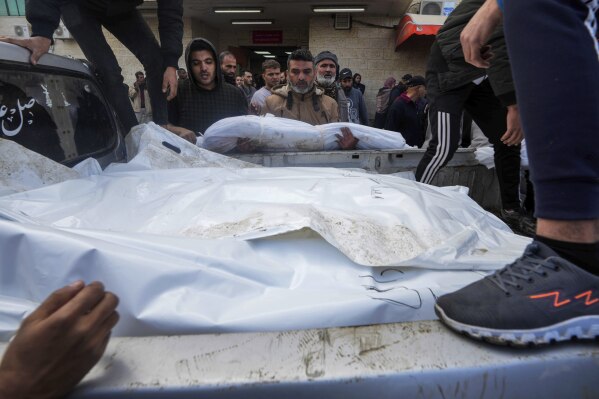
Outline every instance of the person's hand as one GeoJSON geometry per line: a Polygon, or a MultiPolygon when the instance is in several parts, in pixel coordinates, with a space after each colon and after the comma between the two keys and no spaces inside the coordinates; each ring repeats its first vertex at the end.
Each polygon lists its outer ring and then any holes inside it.
{"type": "Polygon", "coordinates": [[[197,141],[197,138],[194,132],[188,129],[170,124],[166,124],[168,125],[161,126],[164,128],[175,134],[180,137],[190,142],[195,145],[197,141]]]}
{"type": "Polygon", "coordinates": [[[162,92],[167,95],[167,101],[169,101],[176,97],[177,93],[178,86],[178,82],[177,69],[173,67],[167,67],[164,73],[163,78],[162,92]]]}
{"type": "Polygon", "coordinates": [[[260,116],[261,114],[261,108],[259,104],[252,102],[251,102],[249,106],[249,114],[251,115],[255,115],[260,116]]]}
{"type": "Polygon", "coordinates": [[[46,54],[50,50],[51,41],[49,38],[38,36],[33,37],[24,39],[25,38],[13,38],[1,36],[0,41],[1,41],[21,46],[28,49],[31,53],[30,61],[33,65],[37,65],[38,61],[42,55],[46,54]]]}
{"type": "Polygon", "coordinates": [[[255,147],[252,143],[252,140],[249,138],[239,138],[238,137],[236,145],[237,144],[236,148],[237,152],[242,153],[250,153],[255,152],[255,147]]]}
{"type": "Polygon", "coordinates": [[[511,146],[520,144],[524,137],[523,129],[521,125],[519,113],[517,105],[512,105],[507,107],[508,109],[506,123],[507,121],[507,130],[505,134],[501,137],[501,141],[506,145],[511,146]]]}
{"type": "Polygon", "coordinates": [[[460,37],[461,44],[466,62],[471,64],[480,68],[490,68],[490,59],[494,56],[486,44],[496,27],[501,23],[502,15],[496,0],[487,0],[472,18],[462,31],[460,37]]]}
{"type": "Polygon", "coordinates": [[[342,135],[336,134],[337,142],[342,150],[354,150],[359,140],[352,134],[351,130],[347,127],[343,127],[341,130],[342,135]]]}
{"type": "Polygon", "coordinates": [[[83,282],[79,281],[54,292],[29,316],[22,323],[20,328],[7,348],[0,364],[0,395],[3,399],[24,398],[57,398],[65,395],[80,382],[87,373],[97,362],[105,351],[112,329],[120,318],[116,310],[118,299],[114,294],[105,291],[104,286],[97,281],[86,286],[83,282]]]}

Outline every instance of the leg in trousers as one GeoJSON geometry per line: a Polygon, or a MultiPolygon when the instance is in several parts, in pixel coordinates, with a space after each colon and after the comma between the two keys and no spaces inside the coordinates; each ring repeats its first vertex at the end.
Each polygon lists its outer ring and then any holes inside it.
{"type": "Polygon", "coordinates": [[[519,193],[520,171],[520,145],[514,146],[508,146],[502,143],[500,139],[507,129],[506,117],[507,113],[506,109],[495,96],[495,95],[487,78],[482,83],[474,88],[465,104],[465,108],[494,147],[494,154],[495,168],[498,178],[503,209],[510,210],[519,210],[520,206],[519,193]]]}
{"type": "Polygon", "coordinates": [[[451,160],[458,147],[461,135],[463,106],[464,102],[469,94],[471,84],[449,92],[434,95],[430,100],[429,117],[429,121],[431,128],[432,136],[427,149],[418,166],[416,172],[416,180],[430,185],[437,172],[451,160]]]}
{"type": "Polygon", "coordinates": [[[126,135],[133,126],[138,124],[137,120],[128,95],[128,89],[123,80],[120,67],[112,50],[106,40],[102,31],[101,21],[92,13],[86,10],[75,2],[69,2],[61,8],[63,21],[77,42],[86,57],[95,67],[107,96],[125,129],[126,135]]]}
{"type": "Polygon", "coordinates": [[[168,123],[166,95],[162,91],[164,68],[162,55],[160,47],[154,35],[138,10],[132,12],[117,18],[107,18],[103,23],[107,30],[109,31],[131,51],[142,64],[147,75],[147,79],[148,91],[152,108],[152,116],[155,123],[160,125],[164,125],[168,123]]]}

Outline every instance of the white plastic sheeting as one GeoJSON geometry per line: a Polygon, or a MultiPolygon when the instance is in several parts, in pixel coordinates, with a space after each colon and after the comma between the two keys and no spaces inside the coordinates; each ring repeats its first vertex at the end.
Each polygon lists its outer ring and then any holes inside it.
{"type": "Polygon", "coordinates": [[[206,130],[201,146],[208,150],[223,153],[231,152],[236,149],[238,139],[247,139],[254,150],[260,152],[309,151],[331,151],[340,149],[336,135],[341,135],[341,128],[348,127],[354,136],[359,139],[356,150],[395,149],[406,148],[406,142],[400,133],[389,131],[352,123],[333,123],[315,126],[299,121],[283,118],[279,118],[269,115],[261,117],[250,115],[222,119],[212,125],[206,130]]]}
{"type": "Polygon", "coordinates": [[[212,152],[198,147],[155,124],[151,123],[139,125],[133,128],[126,138],[128,164],[113,164],[108,166],[107,171],[119,171],[167,169],[213,167],[236,168],[258,167],[257,165],[241,161],[212,152]]]}
{"type": "MultiPolygon", "coordinates": [[[[494,157],[494,148],[490,145],[480,147],[476,148],[475,153],[475,157],[478,162],[490,169],[495,168],[494,157]]],[[[526,142],[524,139],[521,144],[521,168],[528,168],[529,164],[526,146],[526,142]]]]}
{"type": "Polygon", "coordinates": [[[37,153],[30,151],[18,144],[12,141],[0,138],[0,196],[25,191],[79,177],[79,173],[49,159],[37,153]]]}
{"type": "MultiPolygon", "coordinates": [[[[103,281],[108,289],[119,295],[121,320],[114,333],[118,335],[146,335],[230,331],[260,331],[342,326],[435,318],[433,311],[434,298],[469,283],[519,256],[529,240],[515,235],[500,221],[480,208],[461,190],[430,187],[397,177],[321,168],[291,169],[217,167],[151,170],[143,144],[131,164],[111,167],[110,171],[0,198],[0,338],[6,339],[17,327],[22,316],[55,289],[76,279],[103,281]]],[[[151,145],[161,149],[164,136],[151,126],[139,134],[151,145]]]]}

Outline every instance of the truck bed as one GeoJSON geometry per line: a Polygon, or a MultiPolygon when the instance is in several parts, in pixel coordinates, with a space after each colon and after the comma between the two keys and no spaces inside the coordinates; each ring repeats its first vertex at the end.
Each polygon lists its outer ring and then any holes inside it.
{"type": "Polygon", "coordinates": [[[465,338],[446,330],[437,320],[346,328],[317,329],[301,331],[112,339],[105,355],[71,397],[76,398],[246,398],[445,398],[599,398],[599,347],[594,343],[572,343],[538,349],[519,349],[492,346],[465,338]]]}
{"type": "MultiPolygon", "coordinates": [[[[425,151],[424,149],[404,149],[402,150],[379,150],[345,151],[297,152],[238,154],[230,154],[234,158],[268,167],[316,167],[355,168],[381,174],[390,174],[410,171],[415,172],[417,166],[425,151]]],[[[438,186],[448,186],[461,185],[469,188],[469,196],[487,210],[496,212],[501,208],[498,180],[494,169],[488,169],[477,161],[474,155],[475,149],[458,149],[446,167],[442,168],[431,184],[438,186]]]]}

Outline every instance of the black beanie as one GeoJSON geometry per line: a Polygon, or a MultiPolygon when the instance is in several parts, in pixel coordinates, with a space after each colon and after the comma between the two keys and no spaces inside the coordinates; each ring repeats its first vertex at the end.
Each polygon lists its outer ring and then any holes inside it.
{"type": "Polygon", "coordinates": [[[330,59],[331,60],[335,63],[336,67],[336,80],[338,80],[339,76],[339,67],[338,60],[337,56],[333,53],[329,51],[323,51],[314,57],[314,65],[315,67],[322,61],[326,59],[330,59]]]}

